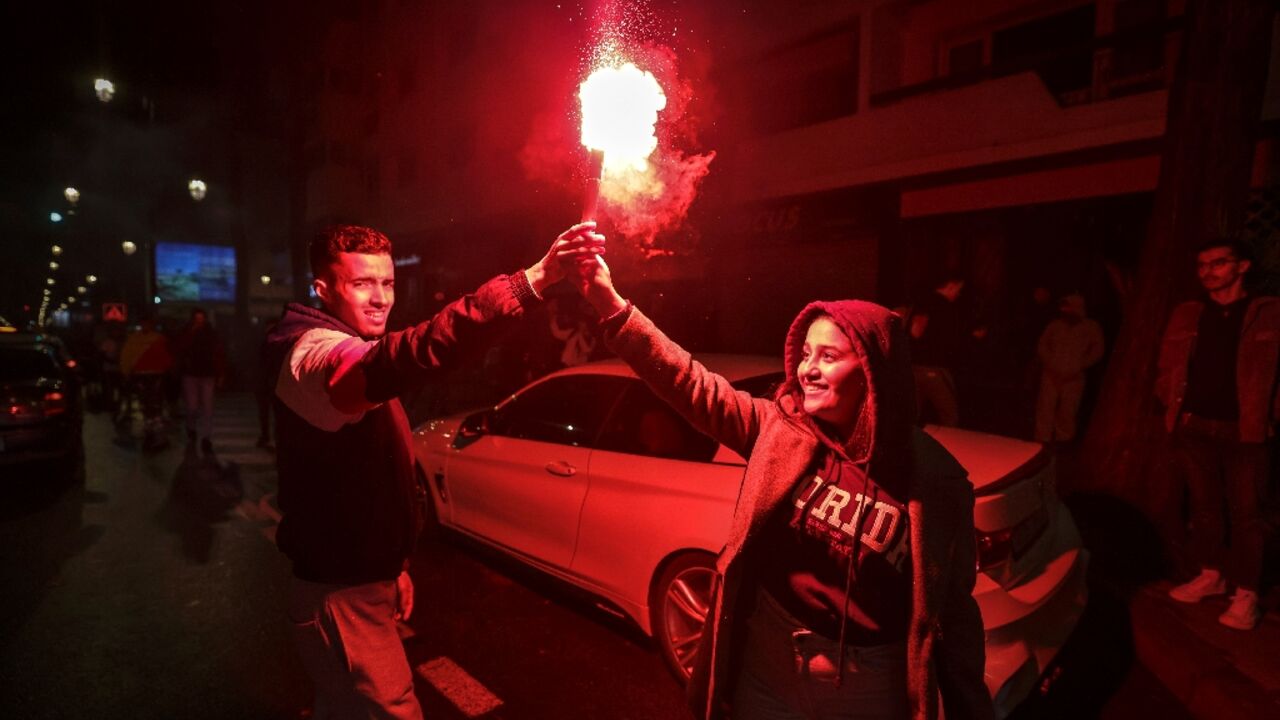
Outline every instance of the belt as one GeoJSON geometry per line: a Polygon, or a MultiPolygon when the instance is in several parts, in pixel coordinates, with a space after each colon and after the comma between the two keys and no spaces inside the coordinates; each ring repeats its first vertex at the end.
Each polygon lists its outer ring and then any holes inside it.
{"type": "Polygon", "coordinates": [[[1238,421],[1232,420],[1221,420],[1203,417],[1189,412],[1185,412],[1180,415],[1178,426],[1185,432],[1224,440],[1239,441],[1238,421]]]}

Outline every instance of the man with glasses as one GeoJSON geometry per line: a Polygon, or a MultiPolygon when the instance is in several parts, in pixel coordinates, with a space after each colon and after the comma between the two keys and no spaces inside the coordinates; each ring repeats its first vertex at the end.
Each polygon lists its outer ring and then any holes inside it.
{"type": "Polygon", "coordinates": [[[1251,264],[1246,247],[1238,241],[1216,240],[1203,245],[1197,256],[1196,271],[1208,299],[1185,302],[1176,307],[1166,328],[1159,357],[1156,391],[1166,409],[1166,427],[1173,434],[1175,463],[1187,483],[1191,501],[1192,552],[1201,567],[1198,577],[1169,591],[1174,600],[1191,603],[1235,589],[1228,609],[1218,619],[1225,626],[1243,630],[1252,629],[1260,619],[1258,587],[1268,529],[1261,508],[1268,475],[1268,446],[1280,414],[1280,388],[1277,383],[1277,367],[1280,362],[1280,297],[1250,297],[1243,282],[1251,264]]]}

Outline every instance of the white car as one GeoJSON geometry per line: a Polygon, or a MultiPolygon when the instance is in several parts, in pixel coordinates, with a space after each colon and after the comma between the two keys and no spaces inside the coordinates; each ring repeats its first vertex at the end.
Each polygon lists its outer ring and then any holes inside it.
{"type": "MultiPolygon", "coordinates": [[[[415,452],[437,522],[587,591],[651,635],[665,661],[679,677],[687,678],[706,616],[715,554],[723,547],[746,462],[741,456],[698,432],[657,397],[621,361],[613,360],[563,370],[536,380],[494,408],[426,422],[415,431],[415,452]]],[[[1087,555],[1069,513],[1056,496],[1052,459],[1040,444],[952,428],[926,427],[967,469],[976,494],[975,521],[980,571],[974,591],[986,628],[986,681],[1002,717],[1029,693],[1072,630],[1085,604],[1087,555]]],[[[764,397],[782,380],[779,360],[760,356],[700,355],[699,360],[751,394],[764,397]]]]}

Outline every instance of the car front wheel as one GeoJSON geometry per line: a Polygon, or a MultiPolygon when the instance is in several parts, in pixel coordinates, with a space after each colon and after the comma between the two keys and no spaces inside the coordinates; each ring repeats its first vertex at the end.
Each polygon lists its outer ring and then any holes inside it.
{"type": "Polygon", "coordinates": [[[710,607],[711,599],[716,580],[713,555],[702,552],[689,552],[673,558],[665,567],[653,585],[650,600],[651,625],[655,642],[664,660],[675,676],[683,682],[687,682],[694,666],[710,607]]]}

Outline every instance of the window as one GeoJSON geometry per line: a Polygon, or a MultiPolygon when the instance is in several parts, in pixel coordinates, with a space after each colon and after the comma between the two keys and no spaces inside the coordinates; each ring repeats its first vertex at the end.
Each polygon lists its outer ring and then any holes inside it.
{"type": "Polygon", "coordinates": [[[642,382],[633,380],[603,432],[598,445],[600,449],[632,454],[689,461],[709,462],[714,456],[719,443],[695,429],[666,403],[660,399],[642,382]]]}
{"type": "Polygon", "coordinates": [[[1095,7],[1091,4],[994,32],[992,36],[991,59],[995,75],[1002,76],[1031,70],[1037,72],[1050,92],[1059,95],[1088,88],[1092,84],[1093,61],[1092,45],[1095,34],[1095,7]]]}
{"type": "Polygon", "coordinates": [[[629,380],[623,377],[600,375],[574,375],[549,379],[528,389],[501,406],[489,421],[492,434],[523,439],[586,447],[592,446],[606,417],[629,380]]]}
{"type": "Polygon", "coordinates": [[[984,67],[983,48],[983,40],[978,39],[951,48],[948,52],[948,63],[947,74],[953,76],[973,75],[981,71],[984,67]]]}
{"type": "Polygon", "coordinates": [[[856,21],[771,52],[746,73],[750,87],[747,100],[753,104],[752,119],[758,130],[768,133],[809,125],[854,114],[857,110],[859,69],[859,30],[856,21]]]}
{"type": "Polygon", "coordinates": [[[1114,23],[1118,40],[1112,60],[1112,76],[1118,78],[1128,78],[1160,71],[1164,64],[1164,32],[1162,24],[1165,17],[1164,0],[1125,0],[1114,5],[1114,23]]]}
{"type": "Polygon", "coordinates": [[[58,377],[58,368],[50,353],[41,350],[20,348],[0,348],[0,378],[5,380],[28,381],[44,377],[58,377]]]}

